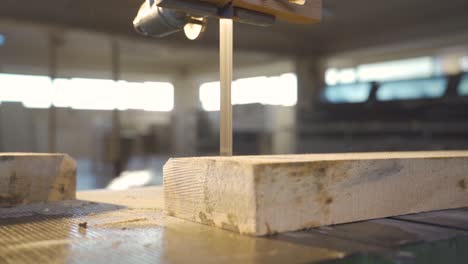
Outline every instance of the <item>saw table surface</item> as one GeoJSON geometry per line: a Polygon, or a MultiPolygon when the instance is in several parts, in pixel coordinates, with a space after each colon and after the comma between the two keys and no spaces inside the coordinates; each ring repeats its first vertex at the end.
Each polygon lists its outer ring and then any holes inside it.
{"type": "Polygon", "coordinates": [[[286,233],[265,237],[255,237],[245,236],[215,228],[163,215],[162,209],[164,204],[161,187],[148,187],[123,191],[110,191],[106,190],[79,192],[76,201],[66,201],[30,205],[8,208],[0,208],[0,263],[324,263],[468,263],[468,209],[464,208],[358,222],[286,233]]]}

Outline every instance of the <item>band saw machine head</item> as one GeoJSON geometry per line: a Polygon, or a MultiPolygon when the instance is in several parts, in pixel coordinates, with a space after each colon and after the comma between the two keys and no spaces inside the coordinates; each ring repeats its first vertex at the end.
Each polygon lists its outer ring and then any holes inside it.
{"type": "Polygon", "coordinates": [[[319,23],[321,16],[321,0],[207,0],[146,0],[140,8],[136,17],[133,22],[136,31],[143,35],[155,37],[164,37],[183,30],[187,38],[192,40],[199,37],[206,27],[208,18],[229,18],[237,22],[266,27],[275,23],[275,20],[282,20],[293,23],[304,24],[319,23]]]}

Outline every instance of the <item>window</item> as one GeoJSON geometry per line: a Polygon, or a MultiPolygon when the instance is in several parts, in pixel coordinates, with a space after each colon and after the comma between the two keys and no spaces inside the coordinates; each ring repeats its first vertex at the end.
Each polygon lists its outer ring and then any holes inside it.
{"type": "Polygon", "coordinates": [[[468,96],[468,74],[465,74],[462,78],[458,87],[458,94],[464,96],[468,96]]]}
{"type": "Polygon", "coordinates": [[[41,76],[31,76],[7,74],[0,74],[0,102],[22,102],[25,107],[40,108],[46,108],[50,107],[52,98],[50,77],[41,76]]]}
{"type": "Polygon", "coordinates": [[[219,111],[220,107],[220,91],[219,82],[209,82],[201,85],[199,89],[199,98],[201,102],[202,106],[203,109],[207,111],[219,111]]]}
{"type": "Polygon", "coordinates": [[[41,76],[35,76],[0,74],[0,102],[12,101],[17,102],[22,102],[25,107],[40,108],[47,108],[53,105],[59,107],[70,107],[76,109],[110,110],[115,109],[123,110],[130,109],[137,109],[149,111],[172,111],[174,104],[174,90],[172,84],[163,82],[147,82],[141,83],[121,81],[116,82],[111,80],[75,78],[69,79],[55,79],[52,83],[49,77],[41,76]]]}
{"type": "Polygon", "coordinates": [[[360,65],[357,69],[358,79],[361,81],[383,81],[407,79],[422,78],[427,78],[432,76],[435,71],[435,63],[433,58],[429,57],[408,59],[378,63],[360,65]]]}
{"type": "Polygon", "coordinates": [[[325,93],[324,93],[326,101],[333,103],[356,103],[363,102],[367,101],[370,93],[371,85],[368,83],[356,83],[358,84],[337,85],[333,86],[329,86],[325,88],[325,93]]]}
{"type": "Polygon", "coordinates": [[[379,101],[399,100],[422,99],[427,98],[435,98],[443,96],[446,89],[447,82],[446,78],[433,78],[431,79],[425,79],[411,80],[390,82],[382,83],[378,90],[376,96],[379,101]]]}
{"type": "Polygon", "coordinates": [[[56,79],[53,83],[53,92],[54,96],[53,101],[54,106],[61,107],[70,107],[76,109],[105,110],[110,110],[121,107],[118,101],[122,96],[120,89],[114,86],[114,82],[110,80],[82,79],[56,79]]]}
{"type": "MultiPolygon", "coordinates": [[[[262,76],[260,77],[246,78],[235,80],[232,84],[232,104],[245,104],[258,103],[271,105],[294,106],[297,102],[297,80],[295,74],[289,73],[278,76],[268,77],[262,76]]],[[[201,85],[199,89],[199,96],[203,109],[207,111],[219,111],[220,107],[220,86],[219,82],[209,82],[201,85]]]]}
{"type": "Polygon", "coordinates": [[[3,46],[5,43],[6,39],[5,35],[1,34],[0,35],[0,46],[3,46]]]}
{"type": "Polygon", "coordinates": [[[356,74],[356,70],[353,68],[348,68],[339,70],[334,68],[332,68],[325,71],[325,81],[327,85],[347,84],[356,82],[357,77],[356,74]]]}
{"type": "Polygon", "coordinates": [[[468,56],[463,56],[465,57],[460,58],[460,66],[461,68],[464,72],[468,72],[468,56]]]}
{"type": "Polygon", "coordinates": [[[434,75],[436,70],[436,61],[431,57],[419,57],[421,58],[416,58],[383,62],[368,64],[362,64],[355,68],[346,68],[342,69],[330,68],[325,71],[325,81],[327,85],[332,86],[340,84],[349,84],[357,82],[385,81],[396,80],[422,78],[428,78],[434,75]]]}
{"type": "Polygon", "coordinates": [[[137,83],[133,82],[119,81],[119,86],[122,91],[122,96],[119,102],[122,109],[142,109],[148,111],[171,111],[174,106],[174,88],[171,83],[163,82],[151,82],[137,83]]]}

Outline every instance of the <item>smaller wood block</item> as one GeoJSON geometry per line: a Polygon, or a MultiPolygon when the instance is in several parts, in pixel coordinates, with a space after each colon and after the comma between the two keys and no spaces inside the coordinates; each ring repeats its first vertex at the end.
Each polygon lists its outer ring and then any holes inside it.
{"type": "Polygon", "coordinates": [[[31,203],[75,199],[76,193],[76,162],[66,154],[48,154],[26,153],[0,153],[0,207],[6,207],[31,203]]]}
{"type": "Polygon", "coordinates": [[[164,168],[165,214],[246,234],[257,235],[265,235],[314,227],[435,210],[454,208],[468,206],[468,151],[451,151],[447,152],[418,152],[322,154],[267,156],[208,157],[169,159],[164,168]]]}

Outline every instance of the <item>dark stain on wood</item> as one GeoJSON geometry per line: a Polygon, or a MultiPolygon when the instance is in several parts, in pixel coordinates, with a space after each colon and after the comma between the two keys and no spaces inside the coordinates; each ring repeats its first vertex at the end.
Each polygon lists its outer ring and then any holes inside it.
{"type": "Polygon", "coordinates": [[[166,214],[170,216],[175,216],[175,212],[171,210],[167,210],[166,214]]]}
{"type": "Polygon", "coordinates": [[[468,187],[466,182],[465,179],[462,179],[458,181],[457,185],[460,189],[464,191],[468,187]]]}
{"type": "Polygon", "coordinates": [[[240,231],[239,232],[239,227],[236,225],[229,224],[224,222],[221,223],[221,228],[227,230],[239,233],[240,231]]]}
{"type": "Polygon", "coordinates": [[[15,171],[12,171],[9,180],[8,189],[8,193],[12,195],[16,193],[17,183],[17,181],[18,179],[15,171]]]}
{"type": "Polygon", "coordinates": [[[223,222],[221,224],[221,228],[227,230],[235,232],[240,232],[239,230],[237,218],[234,214],[229,213],[227,214],[228,222],[229,223],[223,222]]]}
{"type": "Polygon", "coordinates": [[[10,193],[8,194],[0,194],[0,207],[11,207],[11,206],[23,204],[24,200],[24,196],[23,196],[19,194],[10,193]]]}
{"type": "Polygon", "coordinates": [[[303,199],[302,196],[298,196],[295,198],[295,202],[298,204],[302,204],[303,203],[303,199]]]}
{"type": "Polygon", "coordinates": [[[329,191],[324,191],[317,194],[316,202],[318,203],[320,207],[320,211],[325,217],[329,217],[330,215],[330,206],[333,202],[333,196],[332,198],[328,192],[329,191]]]}
{"type": "Polygon", "coordinates": [[[317,227],[321,226],[320,222],[316,221],[309,221],[311,222],[307,222],[302,225],[300,229],[308,229],[317,227]]]}
{"type": "Polygon", "coordinates": [[[267,235],[276,235],[278,232],[274,230],[272,230],[269,224],[267,223],[269,222],[265,222],[265,226],[267,230],[266,236],[267,235]]]}
{"type": "Polygon", "coordinates": [[[315,183],[314,181],[315,188],[316,186],[316,191],[318,192],[322,192],[324,189],[324,184],[322,182],[318,181],[316,181],[315,183]]]}
{"type": "Polygon", "coordinates": [[[203,189],[204,197],[205,209],[207,213],[212,213],[214,211],[213,207],[214,207],[212,199],[210,199],[209,190],[205,184],[203,187],[204,191],[203,189]]]}
{"type": "Polygon", "coordinates": [[[279,169],[284,170],[284,169],[288,170],[288,176],[293,177],[305,177],[309,176],[322,177],[326,176],[327,170],[328,167],[332,166],[334,162],[330,162],[326,161],[328,162],[304,162],[288,164],[280,164],[283,166],[279,167],[279,169]]]}
{"type": "Polygon", "coordinates": [[[199,216],[200,222],[206,225],[213,226],[215,226],[215,224],[213,220],[212,219],[208,219],[205,213],[200,211],[199,214],[199,216]]]}
{"type": "Polygon", "coordinates": [[[253,170],[254,184],[256,185],[260,183],[261,183],[262,179],[265,178],[265,170],[264,172],[265,167],[261,166],[254,166],[253,170]]]}
{"type": "Polygon", "coordinates": [[[365,165],[368,163],[376,163],[373,165],[368,165],[366,170],[362,170],[360,177],[351,180],[347,182],[347,186],[360,185],[364,183],[372,182],[376,182],[382,180],[387,177],[398,176],[404,167],[398,160],[376,160],[371,162],[367,161],[359,162],[354,162],[355,166],[360,163],[360,166],[365,165]]]}
{"type": "Polygon", "coordinates": [[[229,223],[233,225],[237,225],[237,218],[234,214],[228,213],[227,216],[229,223]]]}
{"type": "Polygon", "coordinates": [[[12,161],[16,158],[13,156],[0,156],[0,160],[3,161],[12,161]]]}
{"type": "Polygon", "coordinates": [[[59,191],[61,194],[65,194],[66,189],[65,191],[65,185],[64,184],[60,184],[59,187],[59,191]]]}
{"type": "Polygon", "coordinates": [[[8,193],[4,194],[0,194],[0,207],[9,207],[17,205],[23,204],[25,199],[25,196],[17,193],[17,187],[18,177],[16,173],[16,171],[12,171],[9,178],[8,185],[8,193]]]}

